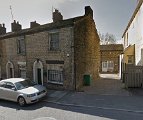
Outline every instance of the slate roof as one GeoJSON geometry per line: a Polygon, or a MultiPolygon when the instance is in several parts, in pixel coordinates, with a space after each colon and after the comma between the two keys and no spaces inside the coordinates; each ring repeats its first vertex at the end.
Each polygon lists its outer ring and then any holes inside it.
{"type": "Polygon", "coordinates": [[[123,45],[121,44],[111,44],[107,45],[100,45],[100,51],[123,51],[123,45]]]}
{"type": "Polygon", "coordinates": [[[72,18],[64,20],[63,20],[56,22],[54,22],[38,26],[39,27],[31,28],[23,29],[17,32],[10,32],[0,36],[0,39],[10,38],[11,37],[15,37],[21,35],[27,35],[39,32],[46,31],[54,29],[56,29],[64,27],[69,27],[74,25],[74,21],[75,22],[83,18],[85,16],[81,16],[72,18]]]}

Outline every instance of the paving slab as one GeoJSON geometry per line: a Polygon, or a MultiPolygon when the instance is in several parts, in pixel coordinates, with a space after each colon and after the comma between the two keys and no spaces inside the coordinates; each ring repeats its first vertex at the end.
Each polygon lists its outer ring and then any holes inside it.
{"type": "Polygon", "coordinates": [[[44,100],[44,101],[51,102],[56,102],[69,93],[69,91],[62,91],[52,90],[48,90],[48,93],[44,100]]]}
{"type": "Polygon", "coordinates": [[[119,75],[117,74],[101,74],[100,77],[100,79],[93,81],[92,81],[90,86],[83,86],[85,87],[81,88],[81,91],[83,91],[87,94],[91,94],[104,95],[114,95],[125,96],[129,96],[132,94],[127,90],[125,89],[124,85],[120,79],[119,75]]]}

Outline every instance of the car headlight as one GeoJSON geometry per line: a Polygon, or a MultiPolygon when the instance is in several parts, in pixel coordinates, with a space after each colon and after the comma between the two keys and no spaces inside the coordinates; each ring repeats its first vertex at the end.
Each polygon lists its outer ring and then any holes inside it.
{"type": "Polygon", "coordinates": [[[36,93],[31,94],[27,95],[27,97],[32,97],[36,96],[36,93]]]}

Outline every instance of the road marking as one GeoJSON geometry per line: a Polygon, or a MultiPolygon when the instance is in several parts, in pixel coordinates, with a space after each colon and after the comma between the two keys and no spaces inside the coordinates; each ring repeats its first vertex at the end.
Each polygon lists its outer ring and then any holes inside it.
{"type": "Polygon", "coordinates": [[[39,117],[41,118],[32,119],[35,120],[57,120],[55,118],[51,117],[39,117]]]}

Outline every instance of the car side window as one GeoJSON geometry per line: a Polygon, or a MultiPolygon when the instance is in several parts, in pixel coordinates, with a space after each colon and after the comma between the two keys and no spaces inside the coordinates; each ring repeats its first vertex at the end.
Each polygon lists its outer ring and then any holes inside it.
{"type": "Polygon", "coordinates": [[[15,88],[14,84],[10,82],[7,82],[5,86],[5,88],[11,89],[15,88]]]}
{"type": "Polygon", "coordinates": [[[0,87],[5,87],[6,83],[4,82],[0,82],[0,87]]]}

